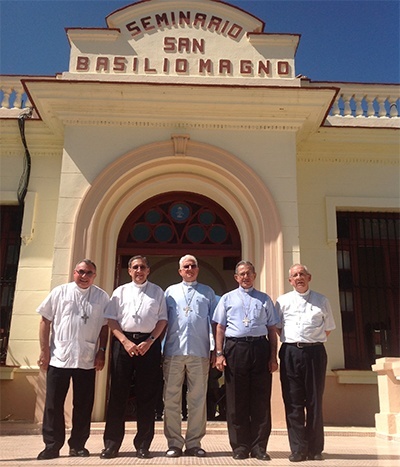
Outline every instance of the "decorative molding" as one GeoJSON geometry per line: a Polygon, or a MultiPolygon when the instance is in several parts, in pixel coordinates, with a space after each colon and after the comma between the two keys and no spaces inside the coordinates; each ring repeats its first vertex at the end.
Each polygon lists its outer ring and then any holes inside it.
{"type": "Polygon", "coordinates": [[[342,210],[354,210],[383,211],[381,212],[390,211],[400,211],[400,200],[397,198],[363,198],[349,197],[336,197],[328,196],[325,198],[326,212],[327,238],[327,243],[334,246],[337,242],[337,231],[336,212],[342,210]]]}
{"type": "Polygon", "coordinates": [[[172,140],[174,145],[174,152],[175,156],[186,156],[187,146],[188,140],[189,142],[190,136],[188,135],[182,135],[174,134],[170,136],[172,140]]]}
{"type": "Polygon", "coordinates": [[[117,121],[103,119],[99,120],[91,119],[92,120],[82,119],[63,119],[63,123],[67,126],[83,125],[94,126],[119,126],[128,127],[151,128],[167,128],[190,129],[195,130],[197,129],[208,130],[261,131],[284,131],[297,132],[300,126],[295,125],[275,124],[259,124],[255,123],[251,124],[238,124],[212,123],[180,122],[161,122],[121,120],[117,121]]]}
{"type": "Polygon", "coordinates": [[[377,156],[373,157],[366,156],[366,157],[338,156],[325,156],[317,155],[315,156],[302,156],[298,157],[297,161],[303,163],[311,163],[340,164],[351,164],[384,165],[389,165],[398,166],[400,162],[399,157],[393,158],[378,158],[377,156]]]}

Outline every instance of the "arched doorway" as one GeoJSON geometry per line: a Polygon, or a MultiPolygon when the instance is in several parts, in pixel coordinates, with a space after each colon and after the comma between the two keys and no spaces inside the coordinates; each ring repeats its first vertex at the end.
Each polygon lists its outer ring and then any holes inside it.
{"type": "MultiPolygon", "coordinates": [[[[177,135],[172,135],[171,140],[152,143],[136,148],[113,162],[93,181],[77,212],[73,236],[70,264],[83,257],[95,258],[98,269],[97,284],[111,293],[115,286],[115,270],[118,239],[123,226],[132,212],[154,197],[168,193],[173,189],[186,194],[189,187],[190,192],[214,201],[231,216],[240,235],[242,256],[253,261],[258,272],[256,286],[276,298],[284,290],[283,251],[282,228],[277,207],[272,195],[263,181],[248,165],[224,149],[177,135]],[[183,149],[178,143],[182,140],[187,141],[183,149]]],[[[107,379],[106,371],[98,375],[96,390],[97,395],[92,420],[104,420],[107,379]]],[[[170,263],[170,270],[166,271],[153,262],[150,280],[158,283],[157,274],[167,277],[169,283],[178,282],[180,278],[177,273],[178,256],[162,259],[170,263]]],[[[199,280],[212,285],[207,276],[208,270],[212,270],[212,263],[203,263],[199,280]]],[[[207,257],[199,255],[202,261],[207,257]]]]}
{"type": "Polygon", "coordinates": [[[190,192],[179,191],[160,194],[147,200],[134,209],[123,224],[118,237],[116,257],[115,287],[131,280],[127,273],[127,264],[130,257],[141,253],[149,258],[151,266],[150,280],[158,284],[164,289],[169,285],[180,280],[177,270],[179,257],[189,253],[197,257],[201,270],[199,280],[213,287],[217,294],[221,295],[235,286],[233,276],[234,266],[241,257],[241,246],[239,232],[230,214],[216,202],[205,196],[190,192]]]}

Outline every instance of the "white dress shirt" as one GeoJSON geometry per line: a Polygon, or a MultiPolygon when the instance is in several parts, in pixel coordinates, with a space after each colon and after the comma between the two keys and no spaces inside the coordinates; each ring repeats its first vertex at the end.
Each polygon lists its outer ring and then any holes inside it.
{"type": "Polygon", "coordinates": [[[98,339],[102,326],[107,324],[104,314],[109,300],[108,293],[93,284],[87,289],[81,289],[74,281],[54,288],[36,310],[43,317],[52,322],[50,342],[50,365],[59,368],[73,368],[90,369],[94,368],[94,362],[97,350],[98,339]]]}
{"type": "Polygon", "coordinates": [[[166,305],[163,290],[158,286],[148,281],[139,285],[132,281],[117,288],[113,293],[105,314],[106,318],[117,320],[124,332],[144,333],[151,333],[154,329],[158,321],[168,319],[166,305]]]}
{"type": "Polygon", "coordinates": [[[296,291],[292,291],[277,298],[276,306],[280,319],[276,327],[282,329],[281,336],[281,342],[292,343],[302,342],[305,343],[326,342],[327,338],[326,331],[331,331],[336,328],[331,307],[327,298],[323,295],[313,291],[309,290],[302,294],[296,291]]]}

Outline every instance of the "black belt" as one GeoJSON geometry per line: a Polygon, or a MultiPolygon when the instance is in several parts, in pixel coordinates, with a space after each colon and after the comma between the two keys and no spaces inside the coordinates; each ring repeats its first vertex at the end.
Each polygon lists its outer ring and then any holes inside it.
{"type": "Polygon", "coordinates": [[[324,345],[322,342],[309,343],[301,342],[297,342],[293,343],[285,342],[284,344],[297,347],[297,348],[301,349],[307,347],[317,346],[324,345]]]}
{"type": "Polygon", "coordinates": [[[149,337],[151,333],[147,333],[135,332],[137,333],[131,332],[123,331],[124,335],[130,339],[138,339],[147,338],[149,337]]]}
{"type": "Polygon", "coordinates": [[[251,342],[261,340],[266,338],[266,336],[264,335],[262,336],[255,336],[237,337],[226,337],[226,339],[231,341],[238,342],[251,342]]]}

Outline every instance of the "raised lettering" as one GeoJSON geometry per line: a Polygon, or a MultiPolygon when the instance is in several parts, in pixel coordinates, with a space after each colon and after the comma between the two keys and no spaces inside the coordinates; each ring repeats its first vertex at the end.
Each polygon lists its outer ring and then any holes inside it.
{"type": "Polygon", "coordinates": [[[229,30],[227,35],[233,39],[237,39],[240,34],[242,33],[243,29],[242,27],[236,24],[233,24],[229,30]]]}
{"type": "Polygon", "coordinates": [[[169,26],[169,24],[168,17],[166,13],[162,13],[161,15],[156,13],[155,20],[158,27],[159,28],[161,28],[162,25],[169,26]]]}
{"type": "Polygon", "coordinates": [[[85,71],[85,72],[89,71],[89,68],[90,62],[88,57],[79,56],[77,57],[77,61],[76,70],[79,71],[85,71]]]}
{"type": "Polygon", "coordinates": [[[206,14],[198,13],[197,13],[193,22],[193,26],[195,27],[199,26],[201,27],[205,27],[206,20],[207,16],[206,14]]]}
{"type": "Polygon", "coordinates": [[[232,64],[230,60],[229,60],[224,59],[219,61],[219,73],[222,74],[231,74],[232,72],[232,64]]]}
{"type": "Polygon", "coordinates": [[[223,19],[215,16],[212,16],[208,26],[208,29],[212,30],[214,26],[214,30],[217,32],[222,23],[223,19]]]}
{"type": "Polygon", "coordinates": [[[176,52],[176,39],[173,37],[165,37],[164,40],[164,51],[167,52],[176,52]]]}
{"type": "Polygon", "coordinates": [[[241,60],[240,63],[240,73],[242,74],[251,75],[253,71],[253,65],[251,61],[249,60],[241,60]]]}
{"type": "Polygon", "coordinates": [[[106,57],[98,57],[96,63],[96,71],[100,72],[101,71],[109,72],[109,59],[106,57]]]}
{"type": "Polygon", "coordinates": [[[193,45],[192,49],[193,53],[199,52],[201,53],[205,53],[205,40],[203,39],[200,40],[200,43],[197,39],[193,39],[193,45]]]}
{"type": "Polygon", "coordinates": [[[136,21],[134,21],[132,22],[127,24],[126,27],[129,32],[130,32],[132,37],[134,37],[138,35],[142,32],[140,28],[136,23],[136,21]]]}
{"type": "Polygon", "coordinates": [[[286,61],[279,61],[277,64],[277,71],[279,75],[288,75],[290,70],[290,67],[288,62],[286,61]]]}
{"type": "Polygon", "coordinates": [[[265,64],[261,61],[259,61],[258,68],[258,74],[261,75],[261,74],[268,75],[270,72],[270,62],[268,59],[265,63],[265,64]]]}
{"type": "Polygon", "coordinates": [[[150,59],[148,58],[146,58],[144,59],[145,63],[144,71],[148,73],[155,73],[158,71],[154,68],[151,68],[150,63],[150,59]]]}
{"type": "Polygon", "coordinates": [[[210,59],[204,60],[205,59],[200,59],[199,62],[199,73],[204,73],[206,72],[210,74],[213,72],[213,64],[211,60],[210,59]]]}
{"type": "Polygon", "coordinates": [[[190,11],[187,11],[186,14],[182,11],[180,11],[179,14],[179,25],[182,26],[183,24],[190,25],[191,19],[190,11]]]}
{"type": "Polygon", "coordinates": [[[188,61],[185,59],[177,59],[176,62],[175,69],[176,73],[187,73],[188,71],[188,61]]]}
{"type": "Polygon", "coordinates": [[[146,17],[142,18],[141,17],[141,22],[144,29],[146,31],[154,30],[155,28],[155,26],[151,24],[151,16],[146,17]]]}
{"type": "Polygon", "coordinates": [[[125,72],[126,68],[126,58],[124,57],[116,57],[114,58],[113,67],[113,71],[118,72],[125,72]]]}
{"type": "Polygon", "coordinates": [[[178,52],[180,53],[187,52],[185,53],[190,53],[191,51],[191,43],[190,39],[186,38],[179,38],[178,43],[178,52]]]}

